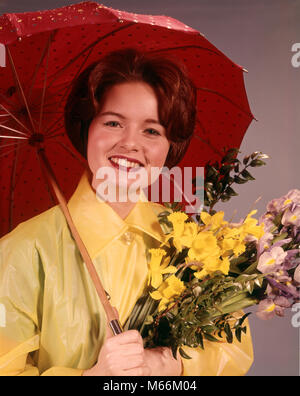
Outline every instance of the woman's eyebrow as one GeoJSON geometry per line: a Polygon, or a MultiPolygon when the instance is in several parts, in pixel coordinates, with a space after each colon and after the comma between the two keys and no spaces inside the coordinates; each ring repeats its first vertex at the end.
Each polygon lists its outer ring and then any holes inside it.
{"type": "Polygon", "coordinates": [[[99,116],[111,115],[116,116],[122,119],[126,119],[126,117],[119,113],[114,112],[110,111],[108,111],[106,112],[100,113],[99,116]]]}
{"type": "MultiPolygon", "coordinates": [[[[122,119],[126,119],[127,118],[123,115],[119,113],[111,111],[105,111],[107,112],[100,113],[99,116],[104,116],[109,115],[116,116],[122,119]]],[[[162,126],[162,125],[158,120],[152,119],[147,119],[143,122],[148,123],[152,123],[157,124],[162,126]]]]}

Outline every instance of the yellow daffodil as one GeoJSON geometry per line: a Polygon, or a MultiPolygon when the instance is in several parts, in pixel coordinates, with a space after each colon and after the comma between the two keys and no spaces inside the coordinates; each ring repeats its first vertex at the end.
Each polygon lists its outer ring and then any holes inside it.
{"type": "Polygon", "coordinates": [[[238,237],[234,238],[224,238],[221,243],[222,248],[223,250],[222,255],[227,256],[231,250],[237,256],[241,254],[245,251],[246,247],[245,243],[243,238],[239,238],[238,237]]]}
{"type": "Polygon", "coordinates": [[[202,271],[198,271],[194,273],[194,275],[197,279],[201,280],[210,273],[208,272],[204,269],[200,270],[202,271]]]}
{"type": "Polygon", "coordinates": [[[261,225],[257,225],[258,221],[257,219],[253,219],[251,216],[255,214],[257,211],[258,210],[254,210],[249,213],[244,221],[242,226],[243,228],[243,232],[246,234],[250,234],[259,239],[264,235],[264,224],[262,223],[261,225]]]}
{"type": "Polygon", "coordinates": [[[199,279],[203,279],[205,276],[210,275],[217,271],[219,271],[226,275],[228,274],[230,266],[230,262],[228,258],[226,257],[221,259],[213,258],[209,258],[205,260],[203,264],[203,268],[201,270],[194,273],[194,276],[199,279]]]}
{"type": "Polygon", "coordinates": [[[157,248],[159,249],[150,249],[149,251],[151,255],[151,259],[149,265],[148,282],[148,286],[151,282],[151,285],[155,288],[159,287],[161,284],[163,280],[163,274],[171,273],[175,273],[177,270],[177,268],[173,266],[168,266],[168,265],[170,261],[170,257],[167,257],[163,262],[161,266],[161,263],[162,259],[165,255],[166,253],[163,249],[157,248]]]}
{"type": "Polygon", "coordinates": [[[172,223],[173,227],[173,233],[172,233],[174,237],[177,237],[182,235],[184,230],[184,224],[188,217],[185,213],[181,212],[173,212],[167,217],[170,222],[172,223]]]}
{"type": "Polygon", "coordinates": [[[211,231],[201,231],[197,236],[192,243],[192,245],[189,250],[188,255],[190,259],[202,262],[208,257],[220,257],[220,249],[217,243],[217,239],[211,231]]]}
{"type": "Polygon", "coordinates": [[[186,222],[188,223],[184,223],[184,225],[182,235],[174,236],[173,241],[173,243],[178,252],[181,252],[184,247],[191,247],[192,243],[196,237],[198,232],[198,225],[194,222],[186,222]]]}
{"type": "Polygon", "coordinates": [[[161,285],[158,290],[151,293],[150,294],[153,299],[157,300],[161,300],[159,304],[158,310],[161,311],[165,309],[168,305],[174,298],[174,297],[178,296],[185,290],[185,286],[183,282],[174,275],[172,275],[166,279],[161,285]]]}
{"type": "Polygon", "coordinates": [[[223,273],[223,274],[228,275],[228,274],[230,267],[230,262],[228,258],[227,257],[223,257],[221,261],[220,259],[219,265],[219,269],[217,269],[223,273]]]}
{"type": "Polygon", "coordinates": [[[220,211],[211,216],[209,213],[205,212],[201,212],[200,216],[202,218],[201,219],[206,226],[210,226],[210,229],[213,231],[219,228],[225,224],[227,224],[227,222],[223,220],[224,216],[224,212],[222,211],[220,211]]]}

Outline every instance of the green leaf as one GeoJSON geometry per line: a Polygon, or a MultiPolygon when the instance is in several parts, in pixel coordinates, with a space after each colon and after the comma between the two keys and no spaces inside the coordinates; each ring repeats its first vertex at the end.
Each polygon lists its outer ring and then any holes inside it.
{"type": "Polygon", "coordinates": [[[184,358],[187,359],[193,359],[187,354],[186,354],[184,350],[180,347],[179,350],[180,355],[184,358]]]}
{"type": "Polygon", "coordinates": [[[240,327],[235,330],[235,335],[238,341],[241,342],[241,328],[240,327]]]}
{"type": "Polygon", "coordinates": [[[204,332],[203,334],[204,338],[212,342],[219,342],[219,340],[210,334],[204,332]]]}
{"type": "Polygon", "coordinates": [[[250,180],[255,180],[255,178],[245,169],[244,169],[241,174],[245,179],[250,180]]]}
{"type": "Polygon", "coordinates": [[[227,195],[221,195],[220,199],[221,199],[222,202],[226,202],[230,200],[231,197],[227,195]]]}
{"type": "Polygon", "coordinates": [[[222,165],[220,169],[220,174],[224,175],[228,173],[232,170],[232,165],[222,165]]]}
{"type": "Polygon", "coordinates": [[[250,155],[246,156],[245,156],[243,160],[243,164],[246,165],[248,164],[250,157],[250,155]]]}
{"type": "Polygon", "coordinates": [[[229,162],[234,159],[239,151],[239,149],[237,148],[232,148],[228,150],[223,158],[222,157],[221,163],[225,163],[229,162]]]}
{"type": "Polygon", "coordinates": [[[253,167],[257,167],[262,166],[266,164],[264,161],[258,159],[254,159],[256,160],[252,160],[250,163],[250,166],[253,167]]]}
{"type": "Polygon", "coordinates": [[[171,346],[171,348],[173,357],[176,359],[177,359],[177,351],[178,345],[174,344],[171,346]]]}
{"type": "Polygon", "coordinates": [[[200,347],[203,349],[204,349],[203,337],[202,332],[197,332],[196,334],[196,338],[198,342],[200,347]]]}
{"type": "Polygon", "coordinates": [[[234,182],[238,184],[244,184],[249,180],[246,180],[236,175],[234,177],[234,182]]]}
{"type": "Polygon", "coordinates": [[[262,152],[258,151],[256,151],[251,154],[251,159],[253,159],[259,155],[260,154],[262,154],[262,152]]]}
{"type": "Polygon", "coordinates": [[[226,333],[226,338],[228,343],[232,343],[233,341],[233,335],[229,324],[227,322],[224,327],[225,335],[226,333]]]}
{"type": "Polygon", "coordinates": [[[231,196],[235,196],[239,195],[230,187],[227,187],[225,191],[225,193],[231,197],[231,196]]]}
{"type": "Polygon", "coordinates": [[[252,312],[249,312],[244,315],[243,316],[239,321],[239,325],[241,326],[245,320],[251,313],[252,312]]]}

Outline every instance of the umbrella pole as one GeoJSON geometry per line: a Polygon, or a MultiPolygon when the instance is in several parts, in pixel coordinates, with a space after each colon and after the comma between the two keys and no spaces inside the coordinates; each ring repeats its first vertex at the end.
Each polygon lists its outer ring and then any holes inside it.
{"type": "Polygon", "coordinates": [[[92,279],[101,302],[105,310],[110,327],[114,335],[122,333],[122,328],[117,318],[113,308],[110,303],[108,299],[107,294],[102,285],[98,275],[92,261],[86,248],[74,224],[67,206],[67,203],[59,187],[55,177],[54,173],[48,160],[46,156],[43,148],[39,148],[37,152],[43,163],[45,168],[46,174],[51,185],[54,191],[69,226],[78,248],[85,263],[89,273],[92,279]]]}

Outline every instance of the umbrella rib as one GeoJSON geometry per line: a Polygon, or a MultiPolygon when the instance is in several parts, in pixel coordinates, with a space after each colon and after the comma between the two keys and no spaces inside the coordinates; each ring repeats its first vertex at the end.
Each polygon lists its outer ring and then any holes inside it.
{"type": "Polygon", "coordinates": [[[255,119],[255,117],[250,113],[246,110],[244,109],[236,103],[226,96],[222,94],[217,91],[212,90],[207,88],[202,87],[198,87],[197,90],[206,91],[204,92],[209,92],[223,98],[226,101],[230,103],[241,111],[252,119],[255,119]]]}
{"type": "Polygon", "coordinates": [[[9,48],[7,48],[8,55],[9,59],[12,69],[14,76],[17,82],[17,85],[18,87],[24,102],[25,106],[27,110],[28,116],[30,120],[34,133],[35,131],[35,127],[33,121],[28,105],[28,103],[25,96],[17,71],[15,67],[13,59],[10,52],[9,48]]]}
{"type": "Polygon", "coordinates": [[[60,115],[59,118],[56,119],[54,123],[49,126],[49,128],[47,128],[45,132],[45,136],[47,136],[47,138],[51,137],[53,133],[54,133],[58,130],[62,128],[62,126],[55,128],[55,127],[57,124],[58,123],[62,120],[63,120],[64,116],[62,115],[60,115]],[[54,128],[56,129],[53,129],[54,128]]]}
{"type": "Polygon", "coordinates": [[[85,162],[84,164],[84,161],[77,157],[77,155],[75,155],[75,153],[62,142],[58,141],[54,142],[58,144],[59,144],[68,151],[70,155],[83,165],[86,169],[87,166],[85,162]]]}
{"type": "Polygon", "coordinates": [[[48,40],[47,49],[47,58],[46,65],[45,76],[43,84],[42,100],[41,101],[40,112],[39,129],[38,128],[39,134],[41,131],[42,121],[44,102],[45,100],[46,86],[48,71],[49,64],[50,50],[50,45],[51,35],[48,40]]]}
{"type": "Polygon", "coordinates": [[[28,98],[30,98],[33,87],[35,83],[38,71],[47,51],[48,49],[49,51],[50,44],[52,39],[55,34],[56,30],[55,32],[51,32],[45,45],[39,61],[36,67],[33,75],[31,79],[32,82],[29,89],[28,94],[28,98]]]}
{"type": "Polygon", "coordinates": [[[65,133],[58,133],[60,134],[52,135],[48,136],[48,140],[49,139],[55,138],[61,136],[65,136],[65,133]]]}
{"type": "MultiPolygon", "coordinates": [[[[22,139],[28,139],[29,137],[29,136],[21,132],[10,127],[5,126],[3,123],[0,123],[0,128],[6,129],[19,134],[20,134],[25,136],[27,136],[22,139]]],[[[21,138],[23,137],[19,137],[21,138]]]]}
{"type": "MultiPolygon", "coordinates": [[[[8,113],[4,115],[6,116],[10,116],[19,124],[26,130],[30,133],[32,132],[19,120],[5,107],[1,104],[0,105],[0,109],[1,107],[8,113]]],[[[18,133],[22,134],[26,136],[30,136],[29,135],[19,131],[18,133]]]]}
{"type": "Polygon", "coordinates": [[[22,132],[10,127],[3,125],[5,124],[0,123],[0,128],[6,129],[19,134],[26,136],[27,137],[18,137],[24,139],[28,139],[29,137],[29,136],[23,133],[22,132]]]}
{"type": "Polygon", "coordinates": [[[15,139],[19,139],[28,140],[28,138],[16,136],[1,135],[0,136],[2,138],[15,139]]]}
{"type": "MultiPolygon", "coordinates": [[[[10,154],[15,151],[16,148],[13,149],[9,151],[4,152],[6,151],[4,151],[0,154],[0,158],[4,157],[10,154]]],[[[25,142],[20,142],[20,144],[21,144],[25,142]]]]}
{"type": "Polygon", "coordinates": [[[184,46],[170,47],[164,49],[160,49],[148,51],[148,53],[164,52],[169,51],[181,49],[192,48],[196,48],[207,51],[211,52],[219,56],[221,56],[223,55],[216,51],[215,50],[200,46],[196,45],[188,45],[184,46]]]}
{"type": "MultiPolygon", "coordinates": [[[[57,128],[51,130],[50,127],[47,131],[47,132],[51,132],[50,134],[48,133],[46,134],[47,138],[51,138],[55,132],[63,128],[62,126],[58,126],[57,128]]],[[[57,119],[56,123],[58,123],[63,117],[61,116],[57,119]]],[[[52,125],[51,128],[54,128],[55,125],[52,125]]]]}
{"type": "MultiPolygon", "coordinates": [[[[17,145],[18,143],[22,143],[20,142],[13,142],[15,143],[1,144],[0,145],[0,149],[3,149],[1,148],[17,145]]],[[[26,142],[21,142],[24,143],[26,142]]]]}
{"type": "MultiPolygon", "coordinates": [[[[209,140],[206,139],[195,134],[194,136],[202,142],[206,144],[211,150],[219,156],[223,157],[223,154],[212,145],[209,140]]],[[[204,127],[200,121],[198,119],[198,124],[199,124],[204,134],[206,133],[206,131],[204,127]]]]}

